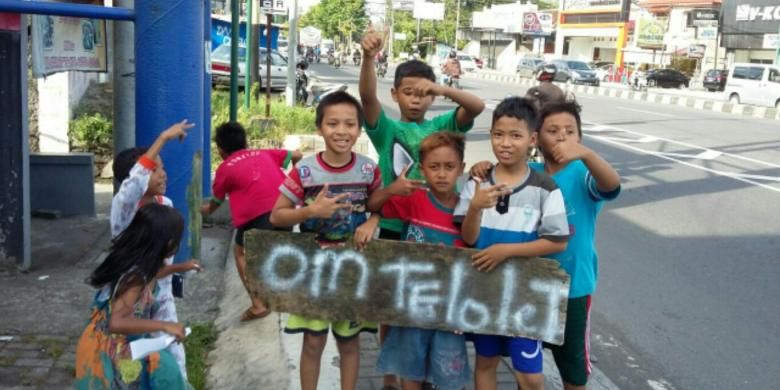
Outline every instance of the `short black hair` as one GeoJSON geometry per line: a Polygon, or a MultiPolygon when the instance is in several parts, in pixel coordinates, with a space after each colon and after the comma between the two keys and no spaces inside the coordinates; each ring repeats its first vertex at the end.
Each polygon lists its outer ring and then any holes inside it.
{"type": "Polygon", "coordinates": [[[321,127],[324,116],[325,109],[330,106],[340,104],[349,104],[354,106],[357,111],[358,117],[358,122],[361,127],[364,122],[364,115],[362,107],[359,101],[354,97],[345,91],[337,91],[327,95],[321,100],[316,109],[315,124],[318,129],[321,127]]]}
{"type": "Polygon", "coordinates": [[[216,128],[215,141],[218,147],[228,155],[240,150],[247,148],[247,140],[246,131],[240,123],[231,121],[223,123],[216,128]]]}
{"type": "Polygon", "coordinates": [[[402,82],[403,79],[407,77],[418,77],[427,79],[433,82],[436,82],[436,78],[432,67],[422,61],[416,60],[409,60],[411,61],[406,61],[399,65],[396,69],[394,81],[394,87],[398,88],[402,82]]]}
{"type": "Polygon", "coordinates": [[[567,113],[571,115],[575,118],[579,137],[582,138],[582,133],[581,118],[580,114],[581,110],[581,106],[574,100],[566,100],[564,101],[551,102],[543,106],[539,116],[538,126],[537,126],[540,131],[546,118],[552,115],[560,113],[567,113]]]}
{"type": "Polygon", "coordinates": [[[493,113],[491,128],[494,126],[498,119],[505,117],[515,118],[522,121],[525,121],[530,132],[534,132],[537,131],[538,112],[533,103],[528,98],[514,97],[508,97],[501,101],[495,109],[493,113]]]}
{"type": "Polygon", "coordinates": [[[131,169],[135,165],[139,158],[147,152],[148,148],[144,147],[134,147],[122,151],[115,157],[112,166],[116,188],[128,177],[131,169]]]}

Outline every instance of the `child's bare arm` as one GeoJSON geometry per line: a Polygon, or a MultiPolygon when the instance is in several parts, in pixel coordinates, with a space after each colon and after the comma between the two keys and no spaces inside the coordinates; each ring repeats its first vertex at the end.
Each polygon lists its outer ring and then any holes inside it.
{"type": "Polygon", "coordinates": [[[349,197],[348,193],[341,194],[331,198],[327,196],[328,192],[328,185],[325,185],[316,198],[314,202],[307,206],[296,208],[294,203],[288,197],[283,194],[280,195],[274,207],[270,217],[271,224],[275,226],[293,226],[311,218],[329,218],[337,211],[342,208],[352,208],[351,202],[339,203],[340,201],[345,200],[349,197]]]}
{"type": "Polygon", "coordinates": [[[302,159],[303,155],[301,151],[299,150],[295,150],[291,152],[291,161],[293,164],[294,165],[296,164],[302,159]]]}
{"type": "Polygon", "coordinates": [[[175,273],[184,273],[189,271],[194,270],[199,272],[202,271],[202,266],[198,261],[194,259],[186,262],[173,264],[164,266],[157,274],[156,277],[158,279],[171,275],[175,273]]]}
{"type": "Polygon", "coordinates": [[[408,196],[415,190],[424,186],[425,182],[421,180],[412,180],[407,178],[406,176],[412,164],[410,164],[404,168],[399,177],[390,185],[384,188],[373,191],[367,201],[367,209],[371,212],[378,212],[387,201],[394,195],[399,195],[408,196]]]}
{"type": "Polygon", "coordinates": [[[552,150],[552,156],[557,163],[564,164],[579,159],[583,161],[596,183],[598,190],[604,192],[608,192],[616,190],[620,185],[620,176],[611,165],[594,151],[580,143],[570,142],[563,142],[555,145],[552,150]]]}
{"type": "Polygon", "coordinates": [[[217,210],[220,206],[221,204],[222,203],[212,198],[209,202],[202,204],[200,210],[202,215],[207,216],[211,214],[217,210]]]}
{"type": "Polygon", "coordinates": [[[473,122],[476,117],[482,113],[485,107],[483,100],[475,95],[460,89],[444,86],[444,91],[443,95],[460,105],[460,109],[457,110],[456,119],[458,126],[465,126],[473,122]]]}
{"type": "Polygon", "coordinates": [[[555,241],[545,238],[540,238],[530,242],[510,244],[495,244],[479,252],[472,256],[472,265],[480,271],[490,271],[509,257],[536,257],[543,256],[564,251],[567,246],[567,241],[555,241]]]}
{"type": "Polygon", "coordinates": [[[193,123],[188,123],[187,119],[185,119],[180,122],[175,124],[163,131],[149,148],[145,154],[146,157],[153,161],[155,160],[166,143],[169,141],[178,138],[181,142],[187,134],[187,130],[195,126],[193,123]]]}
{"type": "Polygon", "coordinates": [[[370,218],[364,223],[359,226],[356,230],[354,234],[354,244],[358,250],[363,250],[368,243],[373,239],[374,235],[380,220],[380,216],[377,214],[372,214],[370,218]]]}
{"type": "Polygon", "coordinates": [[[362,60],[359,82],[359,91],[365,117],[366,124],[370,127],[375,127],[379,118],[381,111],[381,104],[377,96],[377,83],[374,62],[374,57],[379,50],[383,47],[384,39],[383,33],[375,32],[370,26],[361,43],[363,51],[363,62],[362,60]]]}
{"type": "Polygon", "coordinates": [[[109,321],[108,328],[111,333],[130,335],[149,333],[159,331],[163,331],[172,335],[176,336],[178,340],[183,340],[185,336],[184,326],[178,323],[135,318],[134,307],[144,287],[141,285],[137,285],[129,288],[120,295],[113,299],[111,314],[109,321]]]}
{"type": "Polygon", "coordinates": [[[468,245],[474,245],[477,241],[479,237],[482,214],[482,210],[470,206],[461,225],[461,235],[464,242],[468,245]]]}

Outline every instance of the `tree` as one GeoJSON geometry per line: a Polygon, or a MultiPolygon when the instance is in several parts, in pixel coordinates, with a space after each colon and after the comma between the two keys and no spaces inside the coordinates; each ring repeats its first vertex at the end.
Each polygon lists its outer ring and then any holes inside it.
{"type": "Polygon", "coordinates": [[[363,0],[322,0],[301,18],[300,26],[314,26],[318,28],[323,32],[323,36],[344,42],[357,39],[367,27],[367,18],[365,12],[363,0]]]}

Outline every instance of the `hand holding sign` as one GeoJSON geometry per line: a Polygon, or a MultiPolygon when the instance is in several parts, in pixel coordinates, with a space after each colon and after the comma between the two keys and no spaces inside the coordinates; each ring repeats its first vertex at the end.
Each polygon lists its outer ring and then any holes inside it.
{"type": "Polygon", "coordinates": [[[329,197],[328,192],[329,186],[326,184],[316,197],[313,203],[308,206],[311,212],[312,217],[325,219],[330,218],[340,209],[347,208],[351,208],[352,204],[348,200],[350,194],[346,193],[340,194],[334,197],[329,197]],[[340,203],[345,200],[348,201],[344,203],[340,203]]]}

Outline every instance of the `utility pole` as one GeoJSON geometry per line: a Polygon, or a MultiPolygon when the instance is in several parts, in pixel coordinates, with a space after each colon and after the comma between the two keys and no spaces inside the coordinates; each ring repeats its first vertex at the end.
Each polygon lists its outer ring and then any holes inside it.
{"type": "Polygon", "coordinates": [[[249,109],[251,97],[250,95],[251,87],[253,80],[252,74],[254,74],[252,66],[252,50],[249,49],[253,47],[252,34],[253,31],[252,26],[252,0],[246,0],[246,10],[245,14],[246,26],[245,65],[244,100],[244,108],[249,109]]]}
{"type": "Polygon", "coordinates": [[[454,36],[454,48],[457,52],[458,48],[458,34],[460,15],[460,5],[461,1],[457,0],[456,16],[456,20],[454,36]]]}
{"type": "Polygon", "coordinates": [[[288,23],[289,27],[288,42],[288,56],[286,97],[287,105],[291,107],[295,105],[296,101],[296,81],[297,47],[297,34],[297,14],[298,2],[297,0],[293,0],[292,9],[289,10],[289,19],[288,23]]]}
{"type": "MultiPolygon", "coordinates": [[[[120,22],[112,22],[114,30],[113,37],[114,42],[113,57],[113,75],[112,79],[113,89],[113,145],[114,155],[124,150],[135,146],[135,88],[134,23],[120,22]]],[[[134,9],[134,0],[114,0],[114,6],[129,9],[134,9]]]]}
{"type": "Polygon", "coordinates": [[[239,17],[239,0],[231,0],[231,55],[230,94],[230,121],[234,122],[237,121],[238,96],[238,74],[239,68],[238,60],[239,54],[238,50],[239,38],[239,30],[240,26],[239,17]]]}

